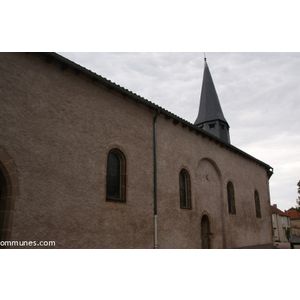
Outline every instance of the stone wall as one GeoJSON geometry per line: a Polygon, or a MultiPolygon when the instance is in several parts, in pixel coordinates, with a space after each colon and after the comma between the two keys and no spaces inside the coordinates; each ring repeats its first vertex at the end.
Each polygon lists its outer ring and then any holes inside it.
{"type": "MultiPolygon", "coordinates": [[[[55,241],[56,248],[154,248],[153,195],[153,119],[156,113],[148,107],[100,84],[55,62],[50,62],[34,54],[10,53],[0,53],[0,93],[1,98],[0,121],[0,145],[9,155],[17,168],[19,197],[15,199],[14,214],[11,230],[11,240],[44,241],[55,241]],[[118,148],[124,153],[126,160],[126,203],[106,202],[106,167],[108,151],[113,148],[118,148]]],[[[194,131],[160,115],[157,119],[158,238],[158,248],[201,248],[201,217],[207,215],[210,221],[211,244],[212,248],[237,248],[272,243],[268,181],[265,168],[238,153],[228,149],[207,136],[197,135],[194,131]],[[179,201],[179,173],[182,168],[188,170],[191,180],[192,209],[181,209],[179,201]],[[235,189],[236,215],[228,214],[226,185],[231,180],[235,189]],[[255,213],[254,190],[259,192],[262,218],[257,218],[255,213]]]]}
{"type": "Polygon", "coordinates": [[[105,89],[89,80],[50,64],[31,54],[2,54],[0,55],[1,79],[1,108],[0,129],[0,142],[17,164],[20,186],[20,198],[16,201],[12,231],[12,240],[24,240],[55,241],[57,248],[151,248],[153,244],[153,190],[152,115],[143,107],[105,89]],[[120,148],[126,156],[127,164],[127,204],[105,202],[106,165],[107,155],[110,149],[115,147],[120,148]]]}
{"type": "Polygon", "coordinates": [[[201,248],[200,227],[201,217],[206,214],[211,221],[211,240],[213,248],[237,248],[262,244],[272,244],[272,238],[268,181],[265,169],[249,160],[225,148],[213,141],[183,127],[179,124],[175,125],[170,120],[160,117],[158,123],[158,151],[159,155],[158,166],[159,181],[162,185],[159,191],[158,218],[160,238],[159,246],[163,248],[184,247],[201,248]],[[179,192],[178,185],[180,168],[188,170],[191,178],[192,200],[192,210],[185,210],[179,208],[179,192]],[[235,192],[236,214],[228,214],[227,191],[227,184],[230,180],[233,184],[235,192]],[[255,190],[259,192],[262,218],[256,218],[254,195],[255,190]],[[168,236],[173,232],[173,239],[168,236]]]}

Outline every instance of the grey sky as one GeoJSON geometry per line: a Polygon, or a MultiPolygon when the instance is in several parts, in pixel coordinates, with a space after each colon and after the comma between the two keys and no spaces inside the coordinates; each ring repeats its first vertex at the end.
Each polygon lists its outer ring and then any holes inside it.
{"type": "MultiPolygon", "coordinates": [[[[299,82],[300,74],[300,53],[245,53],[206,53],[208,63],[222,107],[225,116],[230,126],[231,143],[235,146],[270,165],[274,168],[274,174],[270,180],[271,202],[276,205],[282,210],[295,206],[297,195],[297,183],[300,178],[300,162],[299,158],[300,140],[300,86],[299,82]]],[[[188,121],[194,123],[198,113],[199,103],[204,65],[203,53],[188,52],[184,53],[167,52],[153,53],[142,52],[136,53],[125,52],[101,53],[59,53],[86,68],[157,104],[188,121]]]]}

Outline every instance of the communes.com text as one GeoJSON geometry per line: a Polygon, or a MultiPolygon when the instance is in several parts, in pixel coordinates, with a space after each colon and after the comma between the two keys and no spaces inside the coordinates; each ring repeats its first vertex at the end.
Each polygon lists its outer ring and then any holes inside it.
{"type": "Polygon", "coordinates": [[[1,247],[5,246],[6,247],[11,246],[16,247],[20,246],[25,247],[23,246],[40,247],[44,247],[55,246],[55,241],[38,241],[40,242],[34,241],[0,241],[0,245],[1,247]]]}

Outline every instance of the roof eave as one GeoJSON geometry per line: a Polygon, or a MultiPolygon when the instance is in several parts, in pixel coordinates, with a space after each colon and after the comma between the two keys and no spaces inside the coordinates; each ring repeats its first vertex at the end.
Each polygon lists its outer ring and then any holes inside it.
{"type": "Polygon", "coordinates": [[[56,61],[60,63],[63,70],[65,70],[69,68],[74,70],[77,74],[81,73],[85,75],[90,78],[93,82],[97,82],[103,85],[108,88],[113,90],[133,100],[142,104],[155,111],[155,112],[160,111],[160,114],[162,114],[167,118],[172,119],[175,124],[181,123],[184,127],[188,127],[190,131],[195,131],[196,134],[206,137],[220,145],[222,147],[224,147],[244,157],[253,161],[266,169],[269,180],[273,173],[273,168],[267,164],[257,159],[243,151],[198,127],[163,108],[144,98],[128,90],[93,72],[56,53],[52,52],[43,52],[41,53],[34,53],[40,56],[44,56],[45,60],[49,63],[56,61]]]}

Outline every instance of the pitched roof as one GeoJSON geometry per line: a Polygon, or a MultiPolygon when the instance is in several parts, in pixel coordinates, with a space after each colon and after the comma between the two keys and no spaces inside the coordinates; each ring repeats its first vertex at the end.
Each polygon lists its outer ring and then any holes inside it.
{"type": "Polygon", "coordinates": [[[285,212],[288,212],[297,211],[296,208],[292,207],[285,212]]]}
{"type": "Polygon", "coordinates": [[[299,219],[300,217],[300,212],[297,211],[296,208],[293,207],[286,211],[286,212],[290,217],[292,219],[299,219]]]}
{"type": "Polygon", "coordinates": [[[228,124],[223,114],[219,99],[212,78],[212,77],[207,63],[205,59],[205,65],[201,93],[199,111],[198,116],[195,122],[195,125],[198,125],[204,122],[216,120],[220,120],[228,124]]]}
{"type": "Polygon", "coordinates": [[[246,158],[256,163],[265,169],[269,179],[273,174],[273,168],[267,164],[257,159],[245,152],[234,146],[224,142],[223,140],[207,132],[185,120],[179,117],[165,109],[142,97],[93,72],[79,65],[60,55],[56,53],[50,52],[34,53],[30,52],[29,54],[32,54],[40,57],[48,63],[53,63],[58,65],[63,70],[68,70],[84,77],[91,80],[96,84],[100,84],[109,90],[112,90],[136,102],[146,106],[156,112],[158,112],[162,115],[167,119],[172,119],[174,124],[180,124],[184,127],[188,127],[189,131],[194,131],[196,134],[215,142],[216,144],[220,144],[220,146],[246,158]]]}
{"type": "Polygon", "coordinates": [[[286,216],[288,217],[290,216],[286,213],[285,213],[277,208],[278,207],[270,206],[271,208],[271,213],[273,214],[277,214],[282,216],[286,216]]]}

